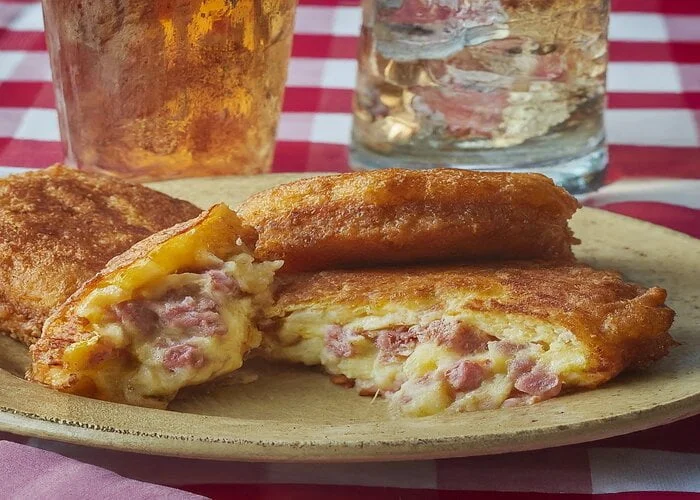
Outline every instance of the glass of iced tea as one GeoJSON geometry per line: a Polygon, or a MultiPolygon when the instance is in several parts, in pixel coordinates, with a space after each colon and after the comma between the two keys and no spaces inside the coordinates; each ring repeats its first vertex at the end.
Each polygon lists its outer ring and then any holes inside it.
{"type": "Polygon", "coordinates": [[[354,168],[367,169],[400,166],[415,168],[442,166],[488,170],[536,171],[548,175],[574,193],[596,187],[608,163],[603,122],[607,60],[607,35],[610,0],[363,0],[363,24],[360,42],[359,71],[355,96],[351,160],[354,168]]]}
{"type": "Polygon", "coordinates": [[[83,169],[103,172],[141,181],[168,178],[266,172],[270,167],[292,39],[295,0],[42,0],[61,131],[68,163],[83,169]]]}

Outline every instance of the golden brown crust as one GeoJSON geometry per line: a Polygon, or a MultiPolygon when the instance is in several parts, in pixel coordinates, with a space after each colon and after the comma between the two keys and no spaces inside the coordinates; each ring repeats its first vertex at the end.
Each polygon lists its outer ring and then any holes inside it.
{"type": "Polygon", "coordinates": [[[329,271],[286,276],[281,279],[276,304],[268,315],[272,317],[283,317],[293,311],[306,308],[358,307],[373,310],[390,303],[415,309],[441,308],[457,299],[464,309],[525,315],[567,328],[589,349],[595,369],[609,379],[628,366],[644,366],[665,355],[675,342],[668,333],[675,313],[664,305],[666,290],[656,287],[648,289],[625,282],[618,272],[596,270],[583,264],[558,264],[539,262],[506,262],[499,264],[460,266],[382,269],[350,271],[329,271]]]}
{"type": "Polygon", "coordinates": [[[251,197],[240,206],[239,213],[244,221],[257,229],[259,237],[255,252],[258,259],[284,259],[286,272],[431,261],[478,259],[535,259],[572,260],[571,244],[577,243],[566,223],[579,206],[576,200],[546,177],[538,174],[487,173],[450,169],[437,169],[421,171],[387,169],[305,179],[279,186],[251,197]]]}
{"type": "Polygon", "coordinates": [[[0,181],[0,313],[0,331],[30,345],[40,336],[42,324],[52,310],[105,265],[108,260],[155,232],[196,216],[202,211],[188,202],[175,199],[145,187],[56,165],[41,171],[9,177],[0,181]]]}
{"type": "Polygon", "coordinates": [[[218,204],[191,220],[177,224],[152,235],[137,243],[125,252],[111,259],[101,271],[84,283],[63,303],[55,309],[45,322],[41,338],[29,348],[32,356],[32,366],[27,378],[52,386],[57,389],[92,397],[103,397],[94,388],[86,387],[86,380],[75,377],[64,379],[59,386],[50,372],[53,366],[62,366],[63,353],[69,345],[88,339],[94,335],[86,319],[79,316],[76,311],[91,292],[115,282],[122,283],[122,273],[132,267],[137,267],[141,262],[149,260],[153,252],[176,236],[193,231],[197,231],[207,225],[207,235],[203,236],[198,233],[196,238],[207,238],[207,250],[222,258],[228,257],[234,250],[238,250],[236,243],[238,237],[244,230],[240,220],[233,211],[223,204],[218,204]]]}

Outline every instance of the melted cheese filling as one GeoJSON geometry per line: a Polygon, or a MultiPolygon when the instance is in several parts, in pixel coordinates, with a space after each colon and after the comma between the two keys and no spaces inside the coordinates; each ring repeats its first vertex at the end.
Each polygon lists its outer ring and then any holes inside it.
{"type": "Polygon", "coordinates": [[[254,316],[260,307],[271,303],[270,287],[276,270],[281,266],[281,262],[254,262],[250,254],[240,253],[223,262],[211,254],[201,257],[209,269],[219,269],[232,279],[236,290],[220,290],[206,272],[185,272],[167,275],[135,290],[113,286],[95,291],[82,307],[82,316],[91,318],[95,335],[89,340],[70,345],[62,357],[67,369],[91,377],[99,391],[113,399],[139,405],[165,406],[182,387],[199,384],[238,369],[242,365],[244,354],[260,344],[261,334],[253,324],[254,316]],[[126,301],[141,301],[157,311],[168,310],[161,304],[173,292],[191,303],[207,296],[210,316],[218,317],[219,329],[216,333],[196,333],[196,327],[174,326],[158,315],[155,331],[144,332],[115,316],[113,307],[126,301]]]}
{"type": "Polygon", "coordinates": [[[384,315],[364,315],[359,311],[340,308],[329,310],[308,308],[294,311],[278,323],[278,330],[264,339],[263,350],[268,358],[323,366],[330,374],[341,375],[354,380],[356,389],[363,395],[380,394],[386,396],[394,412],[412,416],[428,416],[445,410],[464,411],[497,408],[505,404],[527,404],[543,399],[522,393],[514,388],[515,380],[510,367],[517,355],[521,360],[532,360],[539,370],[555,376],[563,387],[585,386],[598,380],[596,374],[588,371],[587,350],[569,330],[524,315],[469,311],[446,314],[436,311],[393,310],[384,315]],[[376,335],[380,330],[417,325],[424,327],[435,321],[456,322],[485,333],[490,339],[483,348],[465,354],[434,340],[423,340],[403,354],[386,360],[377,344],[376,335]],[[460,391],[449,384],[445,374],[461,363],[484,366],[483,380],[475,387],[460,391]],[[340,355],[328,346],[327,336],[330,328],[340,328],[351,334],[346,338],[353,354],[348,356],[340,355]],[[517,346],[517,353],[504,353],[499,347],[504,342],[517,346]]]}

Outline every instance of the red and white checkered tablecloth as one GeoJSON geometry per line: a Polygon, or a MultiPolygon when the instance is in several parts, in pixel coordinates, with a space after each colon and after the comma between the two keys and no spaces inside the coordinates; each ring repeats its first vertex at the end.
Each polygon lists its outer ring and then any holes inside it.
{"type": "MultiPolygon", "coordinates": [[[[330,465],[258,464],[229,463],[153,457],[80,447],[7,435],[1,437],[47,449],[136,478],[219,498],[295,498],[314,499],[367,497],[459,499],[468,490],[475,499],[525,498],[522,492],[535,492],[534,498],[578,499],[587,497],[624,499],[671,498],[700,494],[700,416],[670,425],[605,441],[527,453],[463,459],[376,464],[330,465]]],[[[606,186],[585,198],[586,203],[641,218],[700,237],[700,0],[614,0],[610,34],[609,103],[606,120],[612,158],[606,186]]],[[[347,146],[351,121],[349,112],[356,68],[355,55],[361,15],[356,0],[301,0],[297,15],[295,40],[274,167],[276,172],[347,171],[347,146]]],[[[45,49],[40,3],[32,0],[0,0],[0,175],[48,165],[62,158],[48,59],[45,49]]]]}

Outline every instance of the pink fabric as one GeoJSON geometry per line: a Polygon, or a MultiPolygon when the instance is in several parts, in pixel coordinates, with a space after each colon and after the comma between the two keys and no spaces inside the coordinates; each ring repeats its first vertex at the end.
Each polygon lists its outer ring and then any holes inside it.
{"type": "Polygon", "coordinates": [[[0,441],[0,497],[18,499],[68,498],[73,499],[90,499],[99,498],[103,500],[127,498],[131,500],[150,500],[155,498],[173,500],[190,500],[204,497],[175,489],[125,478],[105,469],[66,458],[58,454],[7,441],[0,441]]]}
{"type": "MultiPolygon", "coordinates": [[[[243,463],[156,457],[0,434],[0,500],[58,498],[196,498],[190,494],[147,483],[165,484],[216,498],[234,499],[269,498],[316,500],[343,500],[348,498],[510,500],[538,499],[547,500],[674,500],[700,494],[700,419],[700,414],[677,423],[607,440],[532,452],[446,460],[424,460],[398,463],[312,464],[243,463]]],[[[611,74],[608,98],[611,163],[603,189],[582,199],[585,204],[633,216],[700,238],[700,0],[612,0],[613,16],[610,48],[611,74]]],[[[274,172],[347,171],[352,96],[360,19],[359,0],[299,0],[293,52],[273,168],[274,172]]],[[[40,0],[0,0],[0,175],[45,167],[63,158],[42,26],[40,0]]]]}

